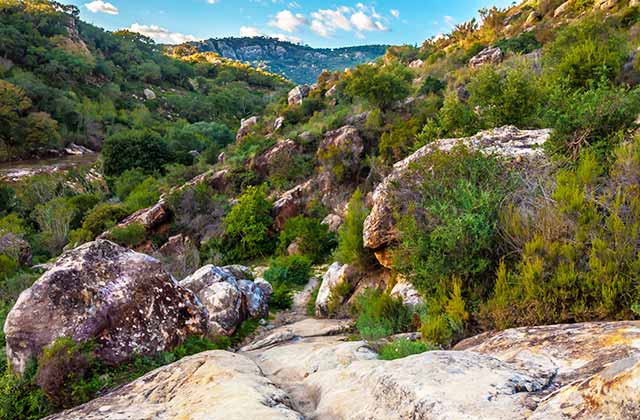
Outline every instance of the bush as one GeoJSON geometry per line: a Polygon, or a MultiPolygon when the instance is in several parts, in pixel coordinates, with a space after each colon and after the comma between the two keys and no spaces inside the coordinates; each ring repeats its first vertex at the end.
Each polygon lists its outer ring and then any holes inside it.
{"type": "Polygon", "coordinates": [[[11,276],[15,273],[19,266],[18,262],[13,258],[7,255],[0,254],[0,281],[6,278],[11,276]]]}
{"type": "Polygon", "coordinates": [[[139,168],[147,172],[153,172],[173,161],[174,157],[170,148],[158,134],[149,130],[130,130],[115,134],[107,138],[103,147],[102,154],[104,162],[103,167],[105,176],[118,176],[131,169],[139,168]]]}
{"type": "Polygon", "coordinates": [[[379,358],[382,360],[392,360],[404,358],[412,355],[419,354],[436,349],[434,347],[420,341],[413,341],[406,339],[397,339],[390,343],[383,345],[379,352],[379,358]]]}
{"type": "Polygon", "coordinates": [[[69,241],[69,234],[76,210],[66,198],[56,198],[45,204],[38,205],[35,209],[35,217],[40,229],[41,240],[51,255],[57,255],[69,241]]]}
{"type": "Polygon", "coordinates": [[[35,363],[28,368],[26,373],[21,377],[13,375],[7,368],[0,377],[0,418],[7,420],[38,420],[52,413],[53,409],[42,390],[35,384],[34,377],[37,369],[35,363]]]}
{"type": "Polygon", "coordinates": [[[293,242],[297,243],[299,251],[305,256],[315,263],[320,262],[328,256],[334,242],[334,239],[328,230],[328,226],[322,224],[319,219],[312,218],[308,218],[304,216],[298,216],[288,220],[285,224],[284,228],[279,237],[278,253],[282,254],[286,254],[288,248],[293,242]]]}
{"type": "Polygon", "coordinates": [[[157,203],[160,197],[161,183],[152,177],[149,177],[142,182],[133,189],[123,202],[129,212],[133,213],[141,209],[153,206],[157,203]]]}
{"type": "Polygon", "coordinates": [[[364,248],[363,233],[364,222],[369,212],[365,205],[363,196],[358,188],[349,202],[344,223],[339,232],[338,237],[338,246],[335,252],[335,257],[338,262],[345,264],[351,264],[361,269],[365,269],[372,264],[373,258],[372,252],[364,248]]]}
{"type": "Polygon", "coordinates": [[[259,187],[249,187],[239,198],[237,203],[225,218],[225,233],[223,243],[223,251],[225,260],[234,262],[250,260],[272,254],[274,249],[274,242],[271,227],[274,221],[271,215],[272,203],[267,199],[266,186],[259,187]]]}
{"type": "Polygon", "coordinates": [[[445,82],[433,77],[434,76],[429,75],[424,81],[421,86],[419,90],[419,94],[423,95],[434,94],[439,94],[447,87],[445,82]]]}
{"type": "Polygon", "coordinates": [[[345,93],[354,98],[358,97],[366,99],[374,105],[380,108],[385,109],[395,102],[405,98],[411,93],[411,86],[412,74],[407,68],[399,64],[390,65],[382,67],[369,65],[359,65],[346,79],[346,84],[345,93]]]}
{"type": "Polygon", "coordinates": [[[389,294],[378,291],[374,289],[367,289],[362,295],[358,297],[354,308],[354,312],[356,316],[356,327],[360,335],[367,340],[375,340],[400,333],[408,332],[415,326],[413,310],[405,306],[400,298],[393,298],[389,294]]]}
{"type": "Polygon", "coordinates": [[[85,231],[90,233],[92,239],[98,236],[112,227],[128,215],[129,213],[123,206],[106,203],[102,203],[97,206],[88,213],[83,222],[82,229],[85,231]]]}
{"type": "Polygon", "coordinates": [[[264,279],[270,283],[283,283],[292,286],[304,286],[308,282],[311,272],[311,262],[307,257],[303,256],[293,255],[294,256],[279,257],[273,260],[269,268],[264,274],[264,279]]]}
{"type": "Polygon", "coordinates": [[[542,45],[536,38],[534,32],[522,32],[522,33],[512,38],[501,40],[494,45],[504,51],[510,51],[519,54],[528,54],[542,47],[542,45]]]}
{"type": "Polygon", "coordinates": [[[138,168],[128,169],[118,176],[113,182],[113,191],[120,200],[123,201],[132,193],[134,189],[144,181],[148,176],[142,169],[138,168]]]}
{"type": "Polygon", "coordinates": [[[135,247],[145,241],[146,237],[146,229],[144,225],[140,223],[134,223],[124,227],[114,227],[110,232],[110,238],[115,242],[126,247],[135,247]]]}
{"type": "Polygon", "coordinates": [[[273,291],[269,301],[269,308],[276,310],[285,310],[290,309],[293,305],[293,290],[289,284],[282,282],[272,283],[273,291]]]}

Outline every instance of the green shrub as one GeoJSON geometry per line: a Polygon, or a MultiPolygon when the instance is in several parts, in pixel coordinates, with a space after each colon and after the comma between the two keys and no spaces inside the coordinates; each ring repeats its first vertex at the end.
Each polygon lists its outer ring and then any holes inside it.
{"type": "Polygon", "coordinates": [[[130,213],[121,205],[117,205],[106,203],[102,203],[97,206],[88,213],[83,222],[82,229],[91,234],[91,239],[95,238],[115,225],[130,213]]]}
{"type": "Polygon", "coordinates": [[[35,383],[34,377],[36,373],[37,366],[34,362],[21,377],[13,375],[7,368],[0,377],[0,418],[7,420],[38,420],[52,413],[53,408],[47,399],[44,393],[35,383]]]}
{"type": "Polygon", "coordinates": [[[144,208],[150,207],[156,204],[160,197],[161,183],[152,177],[149,177],[135,187],[125,199],[124,203],[128,211],[132,213],[144,208]]]}
{"type": "Polygon", "coordinates": [[[286,310],[291,308],[293,304],[293,294],[294,290],[292,289],[291,285],[284,282],[274,282],[276,283],[271,283],[273,290],[272,294],[269,301],[269,305],[270,309],[279,310],[286,310]]]}
{"type": "Polygon", "coordinates": [[[510,51],[519,54],[528,54],[542,47],[542,44],[537,40],[534,32],[522,32],[522,33],[512,38],[501,40],[494,45],[504,51],[510,51]]]}
{"type": "Polygon", "coordinates": [[[100,203],[101,199],[97,194],[80,194],[69,197],[67,200],[70,205],[75,209],[73,219],[71,223],[71,227],[76,228],[80,227],[87,213],[97,205],[100,203]]]}
{"type": "Polygon", "coordinates": [[[223,241],[223,251],[225,260],[233,262],[244,261],[266,256],[272,254],[275,246],[271,229],[273,218],[271,214],[272,204],[267,195],[265,186],[257,187],[247,187],[245,192],[240,196],[237,203],[225,218],[225,233],[223,241]]]}
{"type": "Polygon", "coordinates": [[[424,80],[421,86],[418,93],[422,95],[435,94],[439,94],[447,87],[445,82],[430,75],[424,80]]]}
{"type": "Polygon", "coordinates": [[[24,219],[21,218],[18,214],[14,213],[10,213],[0,219],[0,233],[13,233],[16,235],[24,235],[27,231],[27,227],[24,219]]]}
{"type": "Polygon", "coordinates": [[[349,202],[344,223],[339,232],[338,237],[338,246],[335,252],[335,257],[338,262],[345,264],[351,264],[361,269],[365,269],[372,264],[373,258],[371,251],[364,248],[363,233],[364,222],[369,213],[364,201],[364,197],[358,188],[349,202]]]}
{"type": "Polygon", "coordinates": [[[123,201],[132,193],[134,189],[144,181],[148,176],[141,168],[133,168],[125,171],[116,178],[113,182],[113,191],[120,200],[123,201]]]}
{"type": "Polygon", "coordinates": [[[315,306],[320,289],[320,285],[318,285],[312,292],[309,300],[307,303],[306,312],[309,317],[311,317],[315,316],[315,312],[316,306],[315,306]]]}
{"type": "Polygon", "coordinates": [[[425,312],[421,318],[421,326],[420,330],[424,341],[431,344],[445,346],[449,346],[455,341],[463,337],[470,315],[467,310],[466,303],[462,295],[462,283],[459,278],[454,278],[441,281],[436,291],[429,296],[425,312]]]}
{"type": "Polygon", "coordinates": [[[4,254],[0,254],[0,282],[6,278],[11,276],[15,273],[19,266],[18,262],[13,258],[9,256],[4,254]]]}
{"type": "Polygon", "coordinates": [[[40,241],[47,249],[51,255],[57,255],[68,242],[72,223],[77,209],[73,207],[67,199],[61,197],[52,200],[44,204],[39,205],[35,208],[34,215],[40,229],[40,241]]]}
{"type": "Polygon", "coordinates": [[[139,168],[147,172],[152,172],[162,168],[166,164],[172,162],[174,158],[172,151],[162,138],[156,133],[150,130],[130,130],[117,133],[107,138],[103,147],[102,154],[104,162],[103,169],[106,176],[118,176],[131,169],[139,168]]]}
{"type": "Polygon", "coordinates": [[[450,92],[445,97],[443,106],[440,111],[438,117],[438,124],[441,130],[442,134],[452,137],[460,137],[469,136],[476,133],[480,127],[480,122],[476,114],[469,104],[461,101],[456,93],[450,92]]]}
{"type": "Polygon", "coordinates": [[[312,218],[308,218],[304,216],[298,216],[287,220],[279,237],[278,252],[281,254],[286,254],[288,248],[293,242],[297,243],[299,251],[313,262],[320,262],[328,256],[334,242],[334,239],[328,230],[327,226],[322,224],[319,219],[312,218]]]}
{"type": "Polygon", "coordinates": [[[393,298],[389,294],[372,289],[368,289],[363,294],[358,297],[354,308],[354,312],[356,316],[356,327],[360,335],[364,338],[370,340],[375,340],[395,334],[407,332],[414,326],[414,314],[412,310],[404,305],[400,298],[393,298]]]}
{"type": "Polygon", "coordinates": [[[279,257],[273,260],[269,268],[264,274],[264,279],[270,283],[282,283],[294,286],[303,286],[308,282],[311,272],[311,262],[307,257],[303,256],[294,255],[292,256],[279,257]]]}
{"type": "Polygon", "coordinates": [[[135,247],[145,241],[146,237],[146,229],[144,225],[140,223],[134,223],[124,227],[114,227],[110,232],[110,238],[115,242],[126,247],[135,247]]]}
{"type": "Polygon", "coordinates": [[[345,315],[342,312],[342,306],[345,302],[354,292],[354,288],[350,281],[344,280],[334,286],[330,291],[327,303],[327,312],[329,316],[334,317],[345,315]]]}
{"type": "Polygon", "coordinates": [[[386,109],[395,102],[406,98],[410,92],[412,76],[411,72],[404,66],[397,64],[382,67],[369,65],[359,65],[346,79],[345,93],[353,98],[359,97],[367,100],[379,108],[386,109]]]}
{"type": "Polygon", "coordinates": [[[379,352],[379,358],[382,360],[394,360],[404,358],[412,355],[419,354],[436,349],[435,348],[421,341],[413,341],[406,339],[397,339],[390,343],[383,345],[379,352]]]}

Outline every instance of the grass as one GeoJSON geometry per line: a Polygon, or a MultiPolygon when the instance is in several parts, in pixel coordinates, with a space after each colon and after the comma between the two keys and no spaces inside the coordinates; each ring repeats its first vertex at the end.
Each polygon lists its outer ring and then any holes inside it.
{"type": "Polygon", "coordinates": [[[435,350],[436,348],[421,341],[413,341],[406,339],[397,339],[390,343],[386,344],[380,349],[379,356],[380,360],[392,360],[404,358],[413,355],[435,350]]]}

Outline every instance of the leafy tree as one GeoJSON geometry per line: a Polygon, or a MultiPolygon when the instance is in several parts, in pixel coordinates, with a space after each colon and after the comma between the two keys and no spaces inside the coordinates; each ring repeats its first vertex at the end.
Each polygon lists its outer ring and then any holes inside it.
{"type": "Polygon", "coordinates": [[[296,242],[299,250],[303,255],[309,258],[314,262],[320,262],[328,255],[333,242],[327,226],[320,223],[319,219],[308,218],[304,216],[297,216],[287,221],[279,237],[278,251],[282,254],[286,254],[287,249],[292,243],[296,242]]]}
{"type": "Polygon", "coordinates": [[[117,176],[130,169],[139,168],[148,172],[152,172],[161,169],[166,164],[172,161],[173,155],[169,147],[156,132],[148,130],[128,130],[113,135],[107,138],[102,151],[104,162],[103,170],[106,176],[117,176]]]}
{"type": "Polygon", "coordinates": [[[335,258],[340,262],[344,264],[351,264],[361,269],[366,269],[372,262],[372,255],[370,251],[364,248],[363,233],[364,222],[369,213],[364,201],[363,195],[359,189],[355,191],[349,202],[344,223],[338,234],[338,246],[335,252],[335,258]]]}
{"type": "Polygon", "coordinates": [[[360,97],[383,109],[387,108],[396,101],[406,98],[410,93],[412,76],[410,71],[400,64],[382,67],[367,65],[358,66],[347,78],[345,92],[352,97],[360,97]]]}

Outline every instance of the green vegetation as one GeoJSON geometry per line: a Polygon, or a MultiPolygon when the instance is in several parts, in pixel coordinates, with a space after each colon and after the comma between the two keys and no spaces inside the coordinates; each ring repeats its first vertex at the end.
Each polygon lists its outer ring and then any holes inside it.
{"type": "Polygon", "coordinates": [[[379,358],[382,360],[392,360],[404,358],[413,355],[423,353],[429,351],[436,349],[435,348],[421,341],[412,341],[408,339],[401,338],[382,346],[379,352],[379,358]]]}
{"type": "Polygon", "coordinates": [[[358,297],[357,302],[353,310],[356,316],[356,327],[360,335],[367,340],[374,340],[390,336],[391,335],[410,331],[415,326],[414,311],[403,304],[401,299],[392,297],[385,293],[371,289],[367,289],[365,293],[358,297]]]}
{"type": "Polygon", "coordinates": [[[329,254],[335,240],[329,232],[327,226],[322,224],[319,219],[302,216],[297,216],[287,221],[279,237],[278,252],[282,254],[286,254],[287,250],[294,242],[299,253],[309,258],[312,262],[317,263],[325,259],[329,254]]]}
{"type": "Polygon", "coordinates": [[[335,252],[335,258],[340,262],[344,264],[351,264],[359,268],[364,269],[370,265],[372,261],[372,253],[364,248],[363,235],[363,228],[364,222],[369,212],[365,205],[362,193],[358,189],[354,194],[349,202],[345,219],[344,224],[339,232],[338,239],[338,246],[335,252]]]}

